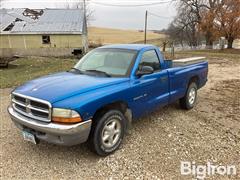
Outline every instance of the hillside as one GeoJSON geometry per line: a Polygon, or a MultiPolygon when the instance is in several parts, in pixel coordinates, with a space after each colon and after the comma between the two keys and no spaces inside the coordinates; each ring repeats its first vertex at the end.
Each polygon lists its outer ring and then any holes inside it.
{"type": "MultiPolygon", "coordinates": [[[[144,40],[144,32],[140,32],[136,30],[127,30],[115,29],[107,28],[93,27],[89,27],[89,38],[90,42],[103,43],[101,44],[120,43],[128,43],[139,42],[139,43],[144,40]]],[[[158,39],[162,39],[166,36],[163,34],[159,34],[151,32],[148,32],[147,35],[147,39],[149,40],[158,39]]]]}

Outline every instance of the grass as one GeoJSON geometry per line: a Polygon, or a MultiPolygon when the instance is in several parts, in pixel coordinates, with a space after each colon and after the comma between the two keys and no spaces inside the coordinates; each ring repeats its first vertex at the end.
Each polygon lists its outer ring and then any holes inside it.
{"type": "Polygon", "coordinates": [[[183,54],[195,56],[204,56],[208,58],[222,58],[220,59],[226,58],[236,60],[240,60],[240,49],[226,49],[224,50],[204,50],[190,51],[182,52],[178,52],[177,55],[183,55],[183,54]]]}
{"type": "Polygon", "coordinates": [[[1,68],[0,71],[0,88],[6,88],[11,87],[18,86],[29,80],[45,75],[56,72],[69,70],[69,69],[78,61],[73,59],[51,58],[34,57],[30,57],[28,58],[20,58],[10,63],[8,68],[1,68]]]}
{"type": "MultiPolygon", "coordinates": [[[[224,58],[235,60],[240,60],[240,49],[225,49],[223,50],[204,50],[180,51],[175,52],[175,59],[180,58],[190,57],[195,56],[202,56],[206,57],[210,59],[215,58],[223,59],[224,58]]],[[[165,58],[172,59],[172,58],[169,52],[165,52],[164,54],[165,58]]]]}
{"type": "MultiPolygon", "coordinates": [[[[136,30],[125,30],[117,29],[105,28],[93,27],[89,27],[89,39],[90,41],[99,43],[103,44],[122,43],[126,43],[143,42],[144,38],[144,32],[140,32],[136,30]]],[[[166,36],[163,34],[159,34],[151,32],[148,32],[147,35],[147,39],[149,40],[158,39],[162,39],[166,36]]]]}

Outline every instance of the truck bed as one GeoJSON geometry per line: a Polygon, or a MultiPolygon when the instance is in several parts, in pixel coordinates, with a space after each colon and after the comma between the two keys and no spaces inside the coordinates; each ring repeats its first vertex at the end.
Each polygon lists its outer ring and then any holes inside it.
{"type": "Polygon", "coordinates": [[[165,61],[167,68],[175,67],[179,67],[184,66],[191,65],[199,63],[206,61],[207,61],[205,57],[190,57],[192,58],[187,58],[172,60],[165,60],[165,61]]]}

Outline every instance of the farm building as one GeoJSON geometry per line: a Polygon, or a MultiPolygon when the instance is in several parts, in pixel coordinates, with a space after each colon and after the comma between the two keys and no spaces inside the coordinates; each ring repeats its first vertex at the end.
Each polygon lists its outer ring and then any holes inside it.
{"type": "Polygon", "coordinates": [[[85,32],[86,28],[86,21],[84,21],[84,15],[82,10],[78,9],[44,9],[40,10],[24,9],[0,9],[0,57],[19,55],[56,56],[71,55],[73,49],[79,48],[83,49],[83,45],[86,40],[85,32]]]}

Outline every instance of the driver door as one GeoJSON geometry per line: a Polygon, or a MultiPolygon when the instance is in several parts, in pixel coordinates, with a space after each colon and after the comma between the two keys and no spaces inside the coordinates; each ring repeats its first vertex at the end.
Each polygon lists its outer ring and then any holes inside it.
{"type": "Polygon", "coordinates": [[[134,93],[133,101],[134,107],[135,107],[137,112],[136,116],[139,116],[145,112],[148,112],[153,110],[154,108],[168,104],[169,98],[169,85],[168,74],[167,70],[163,69],[161,69],[160,64],[159,58],[155,50],[153,48],[152,50],[148,50],[143,53],[138,67],[139,71],[144,66],[151,66],[154,70],[153,74],[144,75],[140,77],[135,77],[137,78],[132,81],[132,85],[134,93]]]}

